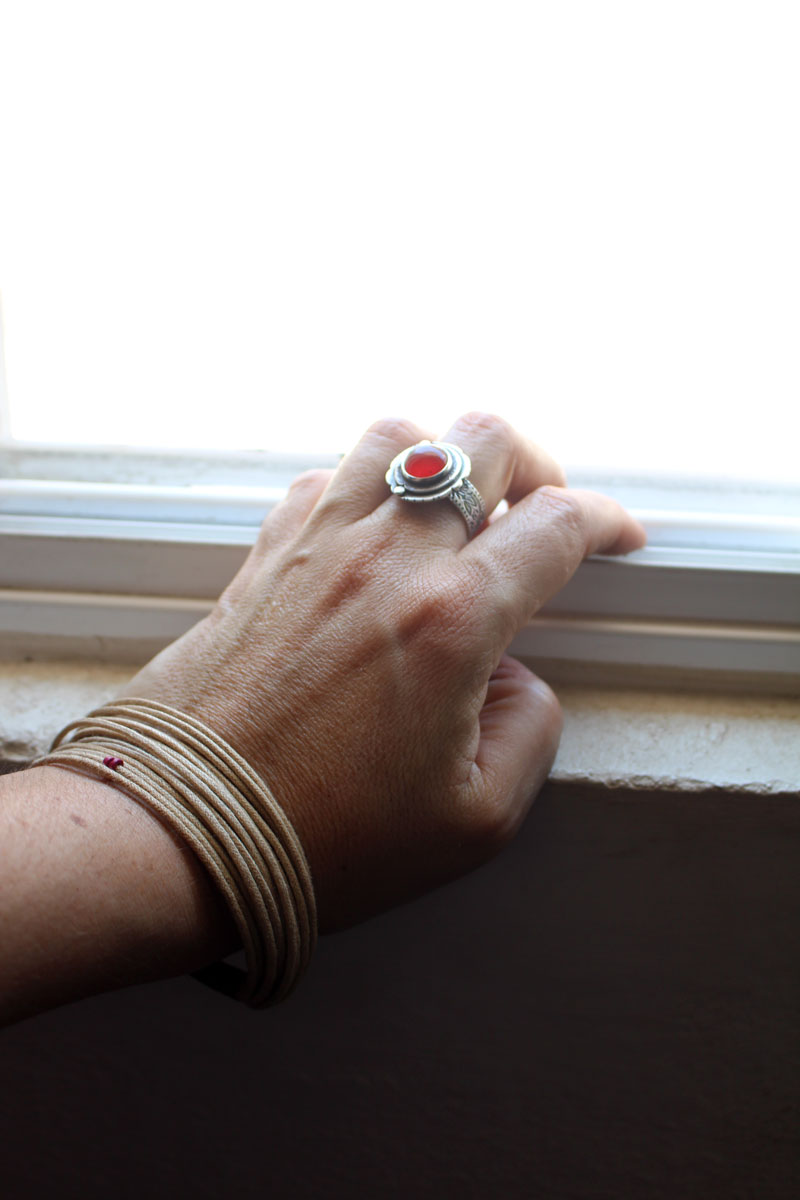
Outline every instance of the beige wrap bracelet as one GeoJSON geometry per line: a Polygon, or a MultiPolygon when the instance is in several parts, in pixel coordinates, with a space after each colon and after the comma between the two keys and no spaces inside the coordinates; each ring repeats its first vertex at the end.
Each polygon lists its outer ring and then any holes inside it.
{"type": "Polygon", "coordinates": [[[118,787],[141,802],[191,847],[222,893],[240,933],[248,964],[247,974],[224,962],[192,973],[203,982],[256,1008],[279,1002],[290,993],[308,963],[316,943],[317,931],[315,898],[307,860],[294,829],[261,778],[229,744],[194,717],[149,699],[125,699],[108,704],[67,725],[56,737],[49,753],[36,760],[36,764],[56,765],[87,774],[118,787]]]}

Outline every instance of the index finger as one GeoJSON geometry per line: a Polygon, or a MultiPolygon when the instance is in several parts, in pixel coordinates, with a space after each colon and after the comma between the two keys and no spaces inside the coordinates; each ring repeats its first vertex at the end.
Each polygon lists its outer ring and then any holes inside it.
{"type": "Polygon", "coordinates": [[[511,627],[510,640],[550,598],[563,588],[586,557],[599,553],[618,555],[642,548],[647,542],[646,530],[616,500],[596,492],[545,485],[532,492],[486,528],[460,551],[459,560],[467,570],[474,569],[483,577],[482,594],[494,617],[500,616],[504,635],[511,627]]]}

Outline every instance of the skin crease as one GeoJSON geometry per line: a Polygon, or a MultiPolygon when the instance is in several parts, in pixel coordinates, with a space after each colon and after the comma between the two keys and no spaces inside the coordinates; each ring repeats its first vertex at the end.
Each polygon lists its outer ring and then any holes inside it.
{"type": "Polygon", "coordinates": [[[512,638],[592,553],[626,553],[645,544],[645,531],[616,502],[596,494],[569,490],[561,466],[495,416],[474,412],[458,420],[442,439],[460,445],[472,459],[472,478],[491,512],[504,496],[511,507],[468,542],[463,519],[450,503],[410,504],[390,495],[383,474],[396,453],[432,434],[401,420],[374,424],[336,472],[310,472],[294,482],[286,499],[269,514],[247,561],[208,617],[156,657],[131,682],[124,695],[155,698],[198,717],[224,736],[261,774],[295,826],[310,862],[322,933],[343,928],[439,885],[485,862],[512,838],[553,764],[562,728],[561,708],[550,687],[505,653],[512,638]]]}

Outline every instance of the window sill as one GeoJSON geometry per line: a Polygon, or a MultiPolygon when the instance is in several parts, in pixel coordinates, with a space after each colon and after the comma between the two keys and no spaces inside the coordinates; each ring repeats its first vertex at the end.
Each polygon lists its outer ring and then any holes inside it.
{"type": "MultiPolygon", "coordinates": [[[[686,792],[720,790],[761,795],[800,793],[800,759],[796,753],[800,722],[800,698],[731,696],[708,693],[564,685],[556,688],[565,713],[564,733],[551,777],[554,782],[590,784],[605,788],[686,792]]],[[[114,695],[130,678],[131,668],[120,663],[42,662],[0,663],[0,760],[25,761],[44,751],[53,735],[76,714],[85,713],[114,695]]]]}
{"type": "MultiPolygon", "coordinates": [[[[92,660],[109,663],[142,663],[201,618],[238,569],[255,537],[260,520],[299,469],[312,463],[259,454],[211,455],[15,446],[0,451],[0,660],[92,660]]],[[[591,557],[514,642],[511,652],[530,662],[555,686],[674,690],[767,696],[800,695],[800,489],[783,485],[572,472],[571,484],[614,495],[647,527],[649,546],[622,559],[591,557]]]]}

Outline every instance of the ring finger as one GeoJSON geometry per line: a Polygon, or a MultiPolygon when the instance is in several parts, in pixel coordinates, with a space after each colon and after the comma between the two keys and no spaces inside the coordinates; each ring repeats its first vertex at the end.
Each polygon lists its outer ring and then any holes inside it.
{"type": "MultiPolygon", "coordinates": [[[[525,438],[503,419],[483,412],[472,412],[458,418],[441,440],[456,445],[469,457],[471,464],[469,479],[482,497],[487,518],[504,498],[512,506],[539,487],[548,484],[562,487],[566,485],[566,476],[560,464],[542,448],[525,438]]],[[[467,532],[464,520],[454,504],[414,503],[404,504],[389,496],[386,503],[396,512],[396,520],[423,522],[429,529],[431,525],[442,531],[442,536],[451,546],[462,547],[467,541],[467,532]]]]}
{"type": "MultiPolygon", "coordinates": [[[[467,531],[464,519],[453,503],[408,503],[390,493],[384,477],[393,456],[426,436],[405,422],[380,422],[368,432],[339,468],[318,509],[318,519],[325,521],[338,518],[346,523],[369,516],[377,508],[382,519],[407,528],[421,525],[427,534],[458,549],[466,543],[467,531]]],[[[459,418],[441,440],[458,445],[471,460],[470,480],[481,495],[488,516],[505,497],[511,506],[543,484],[566,485],[564,470],[545,450],[524,438],[502,418],[481,412],[472,412],[459,418]]]]}

